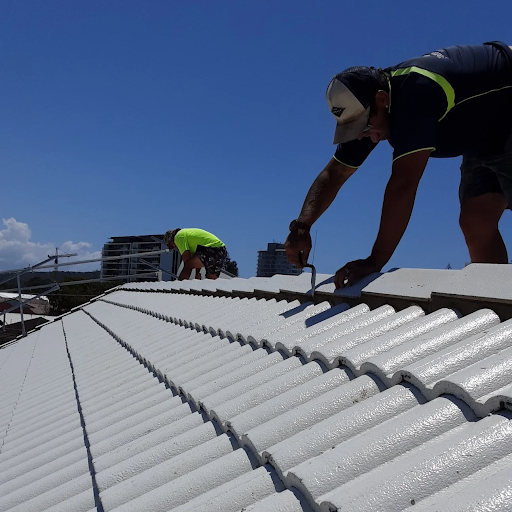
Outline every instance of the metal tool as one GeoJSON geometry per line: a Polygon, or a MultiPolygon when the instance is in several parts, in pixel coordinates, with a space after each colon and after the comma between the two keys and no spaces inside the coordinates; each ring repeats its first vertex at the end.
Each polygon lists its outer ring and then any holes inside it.
{"type": "Polygon", "coordinates": [[[303,252],[299,250],[299,260],[300,264],[304,267],[307,267],[311,269],[311,294],[313,297],[315,292],[316,276],[316,269],[314,265],[306,263],[304,263],[302,258],[303,256],[303,252]]]}

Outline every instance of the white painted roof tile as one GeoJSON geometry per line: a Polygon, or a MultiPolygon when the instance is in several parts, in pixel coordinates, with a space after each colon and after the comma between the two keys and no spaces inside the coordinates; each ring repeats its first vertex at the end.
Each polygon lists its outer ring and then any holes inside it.
{"type": "MultiPolygon", "coordinates": [[[[0,350],[0,509],[74,511],[110,510],[251,511],[376,510],[507,510],[511,495],[512,417],[504,407],[512,407],[512,320],[503,322],[488,308],[460,318],[449,308],[428,314],[415,305],[398,312],[388,305],[371,311],[367,305],[339,304],[341,294],[353,301],[362,293],[355,288],[333,293],[332,276],[318,276],[316,291],[325,301],[312,304],[309,276],[158,283],[134,283],[123,286],[0,350]],[[288,301],[267,298],[285,290],[288,301]]],[[[460,271],[395,271],[360,286],[365,293],[426,299],[442,290],[439,282],[449,276],[461,296],[493,299],[492,288],[481,281],[506,278],[510,269],[470,268],[460,271]],[[470,278],[478,282],[477,287],[463,283],[470,278]]],[[[504,305],[509,298],[502,292],[498,298],[504,305]]]]}
{"type": "Polygon", "coordinates": [[[386,352],[409,341],[413,340],[434,330],[440,326],[446,330],[447,325],[458,318],[454,310],[447,309],[442,309],[423,317],[422,316],[385,334],[379,336],[345,351],[339,359],[340,363],[346,365],[354,371],[358,373],[361,365],[373,356],[386,352]]]}
{"type": "Polygon", "coordinates": [[[142,495],[117,508],[118,512],[139,512],[143,510],[150,510],[154,512],[164,512],[183,504],[206,492],[234,479],[245,473],[252,472],[254,462],[251,463],[251,455],[241,448],[229,454],[202,466],[192,471],[142,495]]]}
{"type": "MultiPolygon", "coordinates": [[[[248,433],[247,437],[255,447],[257,442],[264,459],[270,461],[282,475],[294,466],[331,448],[348,438],[352,437],[395,417],[425,401],[416,389],[398,385],[380,393],[378,389],[368,376],[356,378],[357,386],[349,384],[342,386],[346,391],[336,402],[337,410],[329,409],[328,392],[323,397],[322,406],[310,405],[311,414],[305,418],[297,417],[292,428],[284,427],[289,431],[283,436],[283,426],[277,434],[264,439],[260,436],[266,426],[257,427],[248,433]],[[317,411],[321,413],[316,422],[313,417],[317,411]]],[[[333,400],[338,397],[332,396],[333,400]]]]}
{"type": "Polygon", "coordinates": [[[275,493],[264,499],[244,509],[244,512],[313,512],[306,500],[295,490],[286,490],[279,493],[275,493]]]}
{"type": "MultiPolygon", "coordinates": [[[[301,294],[311,294],[312,291],[311,286],[311,275],[309,272],[305,272],[298,276],[294,276],[276,275],[272,278],[281,291],[285,292],[289,292],[301,294]]],[[[332,274],[323,274],[317,273],[315,287],[315,291],[319,289],[326,282],[332,281],[332,274]]]]}
{"type": "MultiPolygon", "coordinates": [[[[248,346],[242,347],[235,347],[240,349],[233,353],[234,357],[228,358],[222,355],[211,363],[199,367],[188,373],[184,376],[176,376],[172,375],[168,376],[169,380],[173,382],[182,392],[186,396],[190,399],[194,396],[194,401],[204,394],[200,392],[196,392],[197,388],[201,388],[206,385],[206,393],[212,393],[216,390],[221,389],[226,381],[222,379],[236,371],[243,376],[245,375],[245,368],[254,363],[266,358],[267,354],[263,350],[259,351],[254,351],[248,346]],[[211,383],[214,387],[209,387],[211,383]]],[[[230,377],[234,383],[236,376],[230,377]]]]}
{"type": "Polygon", "coordinates": [[[168,459],[163,462],[152,467],[134,477],[122,481],[104,490],[101,495],[103,505],[107,510],[111,510],[137,497],[161,486],[172,480],[190,472],[233,451],[233,440],[225,434],[215,437],[184,452],[168,459]]]}
{"type": "Polygon", "coordinates": [[[283,360],[283,356],[276,352],[260,359],[250,364],[245,368],[233,371],[232,373],[207,385],[204,385],[194,391],[194,400],[199,402],[206,411],[210,411],[215,405],[221,404],[255,387],[260,386],[298,367],[301,363],[296,358],[283,360]]]}
{"type": "Polygon", "coordinates": [[[335,445],[330,449],[290,469],[287,474],[287,483],[299,489],[314,501],[323,495],[391,460],[456,428],[476,418],[468,408],[444,398],[440,398],[420,406],[414,407],[362,434],[335,445]]]}
{"type": "Polygon", "coordinates": [[[368,284],[364,289],[365,292],[382,294],[392,296],[420,298],[426,299],[430,298],[432,292],[460,274],[460,271],[453,270],[419,269],[398,269],[384,274],[377,279],[368,284]]]}
{"type": "Polygon", "coordinates": [[[493,463],[498,459],[510,454],[512,447],[510,436],[512,432],[512,419],[507,412],[502,415],[493,415],[473,423],[469,422],[412,450],[405,454],[357,478],[318,498],[323,510],[329,510],[329,505],[336,510],[343,508],[356,511],[381,510],[401,510],[423,499],[493,463]],[[379,492],[367,492],[370,487],[379,492]],[[416,478],[410,478],[413,473],[416,478]]]}
{"type": "Polygon", "coordinates": [[[23,507],[26,507],[27,512],[44,512],[47,510],[53,512],[67,512],[71,511],[76,512],[97,512],[97,508],[95,505],[95,498],[92,490],[90,487],[83,492],[72,495],[73,494],[69,493],[72,496],[65,500],[55,504],[52,504],[50,508],[44,509],[40,508],[37,502],[37,498],[34,499],[34,505],[38,505],[34,509],[30,509],[30,502],[25,502],[23,507]]]}
{"type": "Polygon", "coordinates": [[[329,317],[333,314],[349,308],[348,304],[344,304],[335,311],[328,302],[323,302],[317,305],[313,305],[309,302],[305,302],[280,314],[275,325],[249,329],[251,333],[246,338],[243,332],[240,338],[244,341],[251,342],[259,346],[270,337],[277,337],[286,333],[292,334],[303,329],[305,325],[311,325],[319,322],[329,317]]]}
{"type": "Polygon", "coordinates": [[[227,425],[231,431],[235,432],[238,438],[241,440],[243,435],[253,428],[281,415],[288,411],[348,382],[350,380],[350,376],[345,369],[338,368],[322,374],[303,384],[297,386],[268,400],[263,403],[252,408],[233,417],[227,421],[227,425]]]}
{"type": "Polygon", "coordinates": [[[222,423],[227,422],[232,418],[259,405],[267,402],[276,396],[280,395],[289,390],[295,389],[303,383],[309,383],[316,377],[323,375],[322,368],[317,362],[313,362],[303,365],[295,358],[291,360],[297,368],[288,370],[283,374],[274,378],[266,384],[252,387],[245,393],[241,394],[230,400],[212,408],[212,413],[217,420],[222,423]]]}
{"type": "MultiPolygon", "coordinates": [[[[198,412],[170,422],[163,428],[147,432],[140,436],[117,447],[113,446],[112,449],[99,452],[95,458],[95,467],[97,472],[101,472],[129,459],[133,459],[135,468],[138,460],[144,461],[140,464],[150,464],[146,468],[151,466],[156,461],[162,462],[157,458],[152,460],[149,451],[154,449],[157,453],[156,457],[163,456],[165,459],[180,453],[182,449],[186,450],[198,443],[213,438],[217,433],[211,422],[205,423],[203,416],[198,412]],[[177,446],[173,439],[178,439],[179,443],[183,443],[183,447],[177,446]],[[169,444],[169,454],[165,453],[166,446],[165,442],[169,444]],[[162,453],[158,454],[161,449],[162,453]]],[[[130,472],[129,463],[125,470],[130,472]]]]}
{"type": "Polygon", "coordinates": [[[470,510],[476,512],[508,512],[512,510],[512,456],[508,455],[461,480],[424,499],[406,508],[407,512],[417,511],[422,512],[437,510],[445,512],[459,512],[470,510]]]}
{"type": "Polygon", "coordinates": [[[242,440],[253,448],[254,452],[265,457],[264,450],[280,442],[287,442],[291,437],[348,408],[352,407],[360,401],[379,393],[379,385],[371,377],[363,376],[350,382],[328,391],[317,398],[306,402],[282,414],[267,422],[253,428],[243,435],[242,440]]]}
{"type": "Polygon", "coordinates": [[[512,289],[510,285],[512,281],[512,267],[508,265],[476,264],[471,264],[451,276],[451,278],[440,282],[434,291],[440,293],[454,295],[476,297],[504,301],[512,301],[512,289]]]}
{"type": "Polygon", "coordinates": [[[181,406],[168,410],[168,403],[164,403],[119,422],[96,433],[90,434],[91,450],[94,457],[98,457],[114,450],[153,432],[154,443],[158,442],[159,436],[163,438],[178,435],[203,424],[204,420],[199,413],[191,414],[192,408],[190,404],[186,403],[181,406]]]}
{"type": "Polygon", "coordinates": [[[342,356],[346,351],[359,345],[414,321],[419,317],[424,315],[423,310],[417,306],[410,306],[410,307],[375,323],[342,337],[336,332],[332,335],[327,337],[323,337],[322,341],[316,345],[314,349],[312,344],[300,346],[300,351],[308,360],[315,359],[322,361],[330,367],[333,367],[338,365],[342,356]]]}
{"type": "Polygon", "coordinates": [[[177,512],[203,512],[206,510],[210,512],[237,512],[241,510],[245,511],[247,507],[275,493],[284,490],[284,486],[271,467],[261,467],[251,472],[242,475],[201,495],[174,509],[177,512]]]}
{"type": "Polygon", "coordinates": [[[5,511],[16,506],[21,503],[35,498],[75,479],[86,476],[90,477],[87,456],[85,447],[75,457],[63,458],[29,472],[17,478],[12,482],[6,482],[0,486],[0,510],[5,511]]]}
{"type": "Polygon", "coordinates": [[[500,323],[498,316],[490,310],[481,310],[467,316],[454,321],[448,325],[439,327],[428,333],[419,336],[397,347],[392,348],[388,351],[371,356],[361,366],[361,373],[372,372],[378,374],[381,379],[387,382],[389,386],[400,381],[403,377],[399,370],[409,365],[426,358],[462,340],[466,340],[474,335],[481,333],[481,338],[487,330],[500,323]]]}
{"type": "MultiPolygon", "coordinates": [[[[60,485],[53,486],[45,492],[39,493],[33,497],[23,502],[22,512],[40,512],[48,509],[52,510],[73,511],[86,511],[95,505],[94,495],[91,489],[91,478],[88,472],[80,476],[72,479],[60,485]]],[[[17,498],[16,493],[13,493],[14,503],[17,498]]],[[[24,498],[31,494],[23,494],[24,498]]]]}
{"type": "Polygon", "coordinates": [[[282,350],[288,354],[292,354],[296,352],[298,347],[308,347],[308,341],[312,339],[311,343],[321,342],[329,333],[336,332],[343,336],[346,332],[351,332],[394,313],[394,309],[389,306],[384,306],[372,312],[369,311],[369,307],[365,304],[361,304],[347,310],[344,305],[334,306],[333,308],[335,315],[322,320],[316,324],[310,325],[304,324],[302,332],[286,331],[278,335],[277,339],[268,339],[265,343],[275,350],[282,350]]]}

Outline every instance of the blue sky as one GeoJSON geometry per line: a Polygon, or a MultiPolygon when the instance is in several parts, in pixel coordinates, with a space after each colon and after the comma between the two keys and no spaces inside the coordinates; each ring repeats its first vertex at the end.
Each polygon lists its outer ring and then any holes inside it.
{"type": "MultiPolygon", "coordinates": [[[[298,215],[308,187],[333,154],[333,120],[325,101],[325,88],[334,74],[352,65],[388,66],[444,46],[502,40],[512,44],[510,29],[512,4],[508,1],[427,1],[360,2],[287,0],[178,2],[169,0],[27,1],[0,4],[0,49],[2,64],[0,83],[0,165],[3,173],[0,204],[0,270],[33,263],[55,246],[78,250],[81,256],[95,255],[110,236],[156,233],[175,227],[200,227],[213,232],[225,242],[243,277],[255,275],[257,252],[269,242],[286,240],[288,223],[298,215]]],[[[390,173],[391,148],[383,142],[342,189],[335,202],[312,229],[316,244],[314,261],[319,272],[332,273],[347,261],[368,256],[377,232],[384,188],[390,173]]],[[[459,159],[431,160],[421,183],[411,224],[388,267],[460,268],[470,259],[458,226],[459,159]]],[[[512,259],[512,214],[506,211],[501,226],[512,259]]]]}

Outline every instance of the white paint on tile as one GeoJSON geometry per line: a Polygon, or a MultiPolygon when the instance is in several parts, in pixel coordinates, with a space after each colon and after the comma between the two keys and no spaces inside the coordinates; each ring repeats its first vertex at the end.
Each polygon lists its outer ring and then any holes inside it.
{"type": "Polygon", "coordinates": [[[232,453],[207,464],[139,497],[117,508],[117,512],[139,512],[143,510],[150,510],[154,512],[165,512],[185,503],[200,495],[225,483],[245,473],[252,472],[252,467],[250,459],[242,448],[232,453]]]}
{"type": "Polygon", "coordinates": [[[108,488],[101,492],[101,499],[105,510],[111,510],[134,499],[175,479],[187,474],[196,469],[234,451],[233,443],[228,436],[224,434],[191,448],[187,451],[153,466],[145,471],[108,488]]]}
{"type": "Polygon", "coordinates": [[[287,474],[287,486],[297,488],[304,494],[310,497],[312,503],[322,495],[332,491],[341,485],[399,456],[472,420],[477,419],[464,403],[462,411],[459,404],[445,398],[439,398],[422,406],[415,407],[404,412],[359,435],[350,438],[313,458],[311,458],[289,470],[287,474]]]}
{"type": "Polygon", "coordinates": [[[365,306],[358,311],[352,312],[356,308],[352,308],[345,313],[339,315],[324,325],[318,326],[319,328],[308,332],[303,336],[293,338],[285,343],[281,342],[276,344],[276,348],[286,348],[293,353],[298,353],[308,359],[311,353],[323,346],[336,339],[365,328],[371,325],[394,315],[395,311],[392,307],[386,305],[371,311],[366,312],[365,306]]]}
{"type": "MultiPolygon", "coordinates": [[[[308,347],[306,355],[308,359],[317,359],[323,362],[329,367],[333,367],[340,364],[340,359],[346,351],[359,345],[412,322],[419,317],[424,315],[424,311],[417,306],[412,306],[391,316],[350,334],[340,337],[338,336],[329,338],[327,343],[312,351],[310,351],[312,347],[308,347]]],[[[300,351],[304,351],[303,346],[300,351]]]]}
{"type": "Polygon", "coordinates": [[[271,446],[285,440],[346,409],[352,408],[358,402],[363,401],[376,394],[380,395],[377,383],[368,376],[363,376],[325,393],[265,423],[250,430],[242,438],[256,453],[260,454],[271,446]]]}
{"type": "Polygon", "coordinates": [[[327,392],[349,382],[350,378],[345,369],[341,368],[336,368],[314,378],[307,382],[266,401],[260,405],[252,408],[236,416],[227,422],[228,428],[237,434],[239,439],[251,429],[268,421],[300,405],[318,397],[327,392]]]}
{"type": "Polygon", "coordinates": [[[351,332],[356,329],[390,315],[394,313],[394,309],[389,306],[385,306],[370,313],[369,308],[365,303],[346,310],[340,307],[341,313],[310,326],[306,325],[304,330],[298,333],[290,332],[286,332],[280,334],[278,339],[267,340],[266,344],[277,350],[282,350],[289,354],[293,354],[297,349],[298,346],[306,346],[309,340],[320,340],[327,336],[333,332],[351,332]]]}

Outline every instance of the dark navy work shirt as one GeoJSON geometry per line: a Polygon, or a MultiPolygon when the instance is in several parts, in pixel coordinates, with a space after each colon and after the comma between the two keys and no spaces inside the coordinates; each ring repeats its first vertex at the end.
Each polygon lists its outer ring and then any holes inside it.
{"type": "MultiPolygon", "coordinates": [[[[505,43],[494,42],[476,46],[456,46],[442,49],[383,70],[390,76],[390,132],[388,140],[393,149],[393,160],[414,152],[430,148],[432,157],[450,157],[462,155],[485,155],[501,150],[512,129],[512,51],[505,43]]],[[[359,167],[376,145],[368,137],[338,145],[334,158],[350,167],[359,167]]]]}

